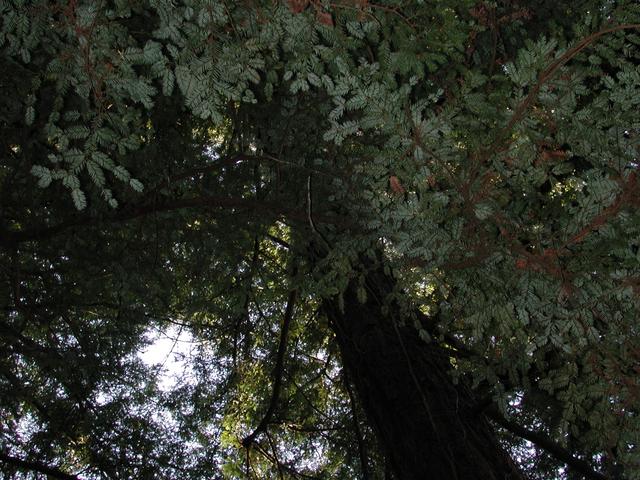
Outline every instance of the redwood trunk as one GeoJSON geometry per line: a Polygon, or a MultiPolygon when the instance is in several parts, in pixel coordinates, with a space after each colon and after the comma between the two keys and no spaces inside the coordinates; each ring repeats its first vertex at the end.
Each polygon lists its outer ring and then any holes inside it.
{"type": "Polygon", "coordinates": [[[484,416],[477,413],[477,404],[471,391],[462,384],[454,384],[448,372],[451,367],[446,351],[435,343],[426,343],[420,339],[414,327],[394,325],[393,314],[383,315],[382,301],[393,287],[393,280],[378,271],[367,276],[367,301],[363,304],[358,300],[355,288],[352,284],[344,294],[344,306],[340,308],[337,301],[328,302],[325,306],[340,346],[344,364],[353,380],[363,408],[377,436],[397,480],[422,480],[477,479],[490,480],[523,479],[510,458],[499,445],[493,429],[484,416]]]}

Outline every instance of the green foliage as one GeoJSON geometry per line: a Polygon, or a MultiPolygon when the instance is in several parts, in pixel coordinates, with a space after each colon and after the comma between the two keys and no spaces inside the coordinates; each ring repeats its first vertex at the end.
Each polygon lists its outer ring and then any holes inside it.
{"type": "MultiPolygon", "coordinates": [[[[320,307],[324,299],[339,297],[353,281],[362,305],[372,298],[364,282],[370,262],[381,262],[398,282],[395,300],[426,342],[438,342],[452,351],[452,374],[495,402],[505,415],[545,435],[608,475],[623,470],[624,478],[639,479],[638,294],[640,290],[640,230],[638,172],[640,77],[640,9],[635,2],[541,2],[540,10],[556,13],[548,18],[507,2],[307,2],[299,13],[292,2],[125,1],[103,2],[0,1],[0,143],[0,230],[3,312],[0,341],[8,356],[0,360],[0,446],[2,453],[97,478],[298,478],[358,478],[363,469],[355,446],[360,434],[374,478],[383,478],[384,462],[369,427],[353,430],[353,415],[362,420],[361,404],[350,401],[335,338],[320,307]],[[136,358],[152,328],[170,332],[172,324],[188,330],[196,344],[188,360],[192,373],[168,392],[160,388],[157,373],[136,358]],[[290,289],[300,292],[283,374],[284,386],[274,420],[249,453],[240,444],[267,411],[282,318],[290,289]],[[416,308],[435,321],[428,330],[415,317],[416,308]]],[[[504,439],[524,466],[535,458],[532,478],[563,477],[557,461],[507,434],[504,439]]],[[[7,478],[28,478],[7,462],[0,465],[7,478]]]]}

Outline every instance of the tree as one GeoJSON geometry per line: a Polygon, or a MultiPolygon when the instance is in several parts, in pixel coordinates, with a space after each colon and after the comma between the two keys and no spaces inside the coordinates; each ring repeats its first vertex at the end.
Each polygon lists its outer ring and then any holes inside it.
{"type": "Polygon", "coordinates": [[[640,6],[632,1],[543,2],[446,0],[436,2],[291,0],[284,2],[166,1],[13,1],[2,2],[0,85],[0,232],[3,318],[0,324],[0,467],[7,478],[374,478],[397,479],[640,478],[639,368],[640,198],[637,182],[639,125],[640,6]],[[163,386],[159,369],[145,364],[137,353],[153,344],[154,331],[189,339],[182,380],[163,386]]]}

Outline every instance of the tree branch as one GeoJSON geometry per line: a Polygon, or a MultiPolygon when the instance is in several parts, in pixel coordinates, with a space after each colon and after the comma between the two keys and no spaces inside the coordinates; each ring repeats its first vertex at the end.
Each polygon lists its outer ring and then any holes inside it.
{"type": "Polygon", "coordinates": [[[150,193],[156,192],[165,187],[171,187],[180,181],[203,175],[210,173],[220,172],[222,168],[233,166],[243,162],[254,162],[258,163],[263,162],[273,163],[285,165],[297,168],[303,171],[317,173],[324,176],[333,177],[329,173],[302,165],[280,159],[268,154],[256,155],[252,155],[241,153],[237,153],[229,156],[219,158],[211,163],[203,167],[199,167],[187,170],[165,179],[149,189],[150,193]]]}
{"type": "Polygon", "coordinates": [[[288,250],[291,250],[291,245],[287,242],[274,235],[268,233],[264,236],[269,239],[278,245],[288,250]]]}
{"type": "Polygon", "coordinates": [[[572,48],[568,50],[560,57],[553,62],[539,75],[537,83],[533,85],[525,99],[517,106],[507,124],[500,133],[497,139],[487,151],[492,152],[496,150],[496,145],[509,135],[512,129],[524,116],[526,112],[535,100],[542,87],[549,81],[558,70],[582,51],[604,35],[621,30],[636,29],[640,29],[640,24],[621,24],[598,31],[586,37],[579,42],[572,48]]]}
{"type": "Polygon", "coordinates": [[[284,480],[283,468],[277,454],[277,451],[274,443],[268,431],[265,431],[270,446],[272,451],[273,459],[275,460],[278,471],[279,477],[280,480],[284,480]]]}
{"type": "Polygon", "coordinates": [[[0,461],[23,470],[39,472],[55,479],[68,480],[79,480],[79,477],[63,472],[58,468],[34,461],[29,461],[8,455],[0,451],[0,461]]]}
{"type": "Polygon", "coordinates": [[[575,457],[566,449],[560,445],[554,442],[545,435],[529,430],[514,422],[506,419],[495,407],[484,411],[485,415],[491,419],[496,423],[513,434],[524,439],[528,440],[545,451],[558,460],[564,463],[571,469],[581,474],[586,478],[590,480],[609,480],[609,477],[593,470],[592,466],[587,462],[581,459],[575,457]]]}
{"type": "MultiPolygon", "coordinates": [[[[102,222],[111,223],[117,223],[147,216],[153,214],[191,208],[237,208],[255,212],[269,213],[276,217],[285,217],[299,221],[307,221],[306,213],[296,209],[286,208],[281,205],[256,199],[237,198],[222,196],[198,196],[195,197],[176,199],[169,203],[156,202],[123,209],[111,216],[106,218],[83,216],[54,225],[13,232],[0,231],[0,245],[11,247],[27,241],[43,241],[62,233],[72,228],[96,225],[102,222]]],[[[330,223],[335,223],[337,219],[333,218],[323,218],[319,221],[330,223]]]]}
{"type": "Polygon", "coordinates": [[[354,432],[356,437],[362,472],[362,480],[369,480],[370,477],[368,467],[365,443],[364,440],[357,416],[357,408],[354,395],[346,373],[343,374],[343,379],[350,403],[352,414],[352,419],[354,427],[354,432]]]}
{"type": "Polygon", "coordinates": [[[241,441],[242,445],[247,449],[255,441],[256,437],[266,429],[275,411],[279,398],[282,385],[282,380],[284,369],[284,360],[287,344],[289,331],[297,295],[297,289],[290,290],[285,311],[278,348],[276,364],[274,370],[274,379],[272,395],[267,411],[259,424],[253,432],[241,441]]]}

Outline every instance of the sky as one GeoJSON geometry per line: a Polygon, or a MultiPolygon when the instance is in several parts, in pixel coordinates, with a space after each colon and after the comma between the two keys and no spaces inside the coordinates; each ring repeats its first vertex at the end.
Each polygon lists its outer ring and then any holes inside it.
{"type": "Polygon", "coordinates": [[[147,331],[146,336],[151,342],[147,347],[138,353],[140,359],[149,367],[156,367],[160,369],[158,385],[162,390],[167,391],[171,389],[181,380],[186,376],[191,375],[188,358],[195,345],[191,334],[185,329],[179,326],[174,325],[163,331],[152,328],[147,331]]]}

